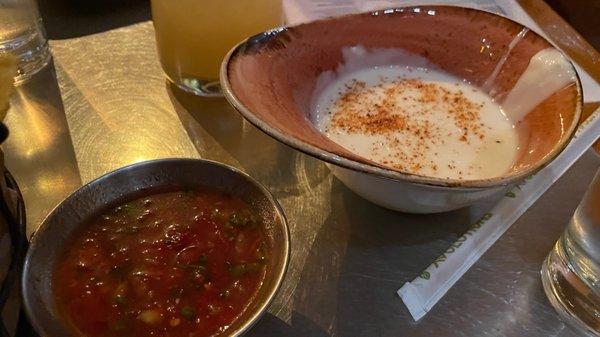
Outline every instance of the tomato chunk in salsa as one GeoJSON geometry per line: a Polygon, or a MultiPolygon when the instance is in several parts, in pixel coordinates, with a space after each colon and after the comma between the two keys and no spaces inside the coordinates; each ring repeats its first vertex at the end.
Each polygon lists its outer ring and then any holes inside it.
{"type": "Polygon", "coordinates": [[[89,225],[73,236],[73,241],[55,267],[53,278],[53,287],[59,309],[73,328],[85,336],[145,336],[196,337],[209,336],[224,330],[242,314],[257,293],[265,277],[265,261],[269,254],[264,226],[257,214],[241,199],[208,189],[190,191],[160,193],[137,199],[114,208],[93,219],[89,225]]]}

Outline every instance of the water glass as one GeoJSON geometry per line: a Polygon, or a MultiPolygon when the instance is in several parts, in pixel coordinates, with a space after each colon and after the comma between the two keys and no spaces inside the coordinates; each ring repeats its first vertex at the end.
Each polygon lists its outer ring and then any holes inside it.
{"type": "Polygon", "coordinates": [[[598,171],[581,203],[575,212],[565,231],[543,264],[541,274],[544,289],[550,301],[565,321],[577,329],[583,334],[591,336],[600,336],[600,171],[598,171]]]}
{"type": "Polygon", "coordinates": [[[282,9],[281,0],[176,0],[151,0],[152,13],[160,62],[169,80],[183,90],[202,96],[220,96],[219,75],[221,61],[230,49],[247,37],[281,25],[282,21],[282,9]]]}
{"type": "Polygon", "coordinates": [[[35,0],[0,0],[0,53],[11,53],[18,59],[17,74],[14,81],[18,83],[27,79],[44,67],[50,60],[50,54],[43,24],[35,0]]]}

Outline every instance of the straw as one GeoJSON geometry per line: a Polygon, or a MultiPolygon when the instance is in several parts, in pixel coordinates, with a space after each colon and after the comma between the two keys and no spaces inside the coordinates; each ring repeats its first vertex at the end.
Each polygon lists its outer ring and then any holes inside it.
{"type": "Polygon", "coordinates": [[[503,198],[476,222],[441,255],[414,280],[406,283],[398,290],[398,294],[406,305],[412,317],[416,320],[421,319],[467,271],[520,216],[555,182],[562,176],[577,159],[587,151],[598,138],[600,134],[600,109],[597,109],[576,131],[575,137],[563,152],[549,165],[536,174],[527,178],[505,194],[503,198]]]}

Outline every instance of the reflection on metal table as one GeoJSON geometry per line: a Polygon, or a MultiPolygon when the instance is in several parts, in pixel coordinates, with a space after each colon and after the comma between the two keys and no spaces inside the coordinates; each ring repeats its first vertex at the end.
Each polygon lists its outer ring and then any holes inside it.
{"type": "Polygon", "coordinates": [[[31,234],[51,209],[80,185],[120,166],[149,159],[169,157],[208,158],[239,167],[268,186],[280,201],[290,221],[292,241],[291,263],[285,282],[269,312],[248,335],[257,336],[576,336],[575,332],[562,323],[544,295],[539,276],[541,263],[568,221],[600,162],[600,158],[590,150],[492,247],[421,322],[414,323],[395,292],[403,284],[416,276],[486,211],[491,201],[450,213],[423,216],[397,213],[380,208],[355,195],[334,178],[323,163],[280,144],[265,135],[246,122],[222,99],[208,99],[191,96],[168,85],[156,58],[152,23],[143,23],[77,38],[51,41],[55,70],[47,68],[18,90],[7,118],[11,136],[5,148],[7,165],[18,181],[24,194],[31,234]]]}

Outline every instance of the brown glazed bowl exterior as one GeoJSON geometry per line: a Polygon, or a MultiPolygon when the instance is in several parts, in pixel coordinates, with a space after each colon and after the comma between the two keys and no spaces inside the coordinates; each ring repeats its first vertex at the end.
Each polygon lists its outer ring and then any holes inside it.
{"type": "MultiPolygon", "coordinates": [[[[499,63],[504,62],[492,86],[498,97],[510,91],[537,52],[554,46],[531,30],[509,51],[509,45],[525,27],[504,17],[478,10],[451,6],[418,6],[343,16],[277,29],[254,36],[235,47],[224,60],[221,71],[221,82],[226,99],[252,124],[279,141],[344,170],[364,173],[378,179],[387,179],[386,184],[397,182],[427,186],[429,190],[447,191],[447,188],[469,191],[508,186],[544,167],[565,148],[577,127],[580,118],[582,102],[582,90],[578,79],[550,96],[527,114],[516,126],[520,141],[520,151],[514,164],[505,175],[493,178],[474,180],[458,180],[429,177],[391,169],[352,153],[330,140],[316,129],[310,119],[311,102],[318,76],[325,71],[334,71],[343,60],[342,48],[362,44],[367,50],[378,48],[399,48],[425,58],[446,72],[481,87],[499,63]]],[[[435,208],[439,211],[460,207],[456,205],[449,208],[435,208]]],[[[410,210],[387,205],[393,209],[410,210]]]]}

